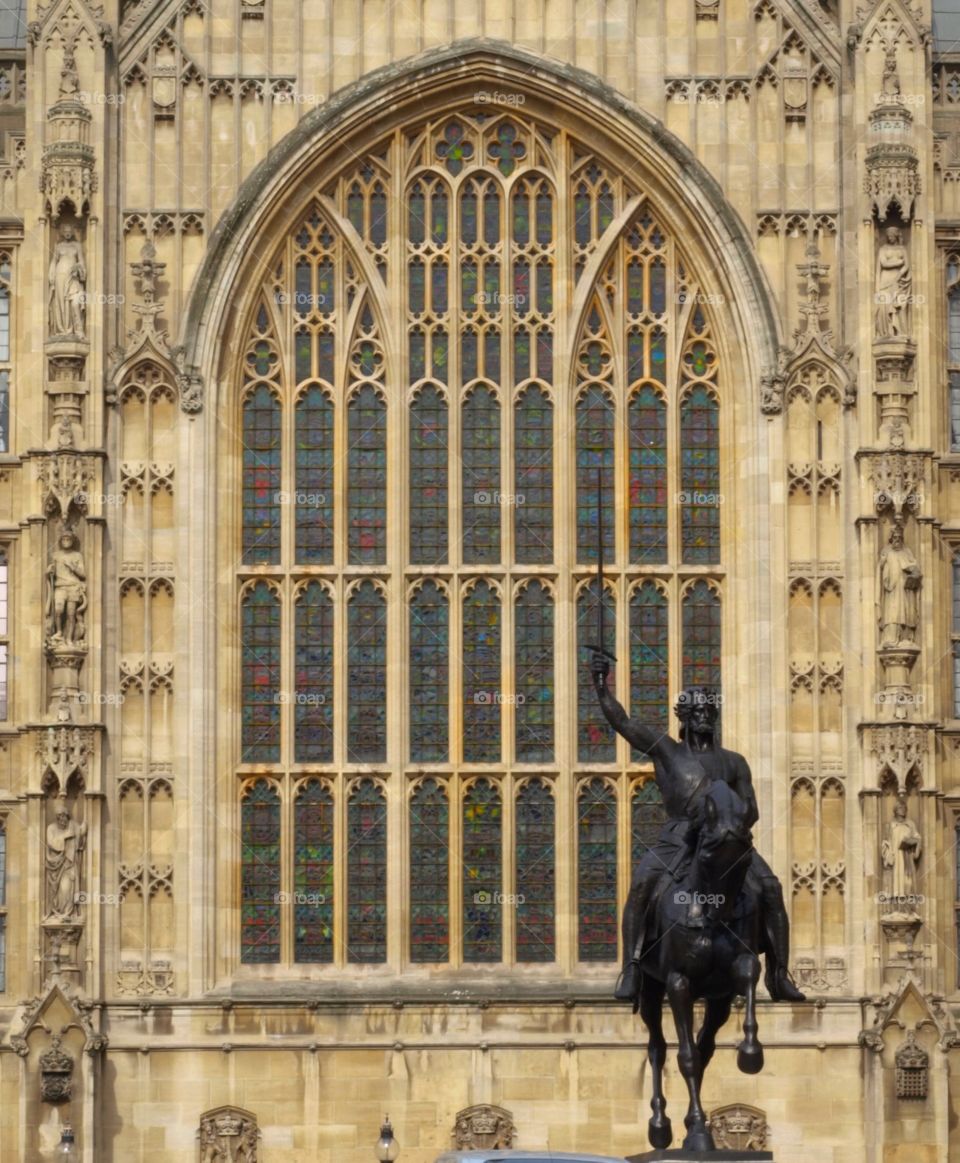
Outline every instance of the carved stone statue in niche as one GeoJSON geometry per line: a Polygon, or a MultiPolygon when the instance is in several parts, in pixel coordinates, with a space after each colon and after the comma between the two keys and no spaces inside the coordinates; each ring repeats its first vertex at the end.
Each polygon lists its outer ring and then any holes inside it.
{"type": "Polygon", "coordinates": [[[85,846],[87,828],[85,823],[79,823],[71,818],[65,802],[61,801],[55,819],[47,826],[45,863],[48,894],[48,916],[58,920],[74,920],[79,914],[80,858],[85,846]]]}
{"type": "Polygon", "coordinates": [[[48,590],[46,609],[49,640],[54,645],[77,645],[83,643],[85,636],[84,612],[87,604],[87,594],[85,566],[76,535],[68,530],[62,533],[47,570],[48,590]]]}
{"type": "Polygon", "coordinates": [[[58,97],[63,98],[75,97],[79,91],[79,74],[76,64],[73,44],[68,44],[65,49],[61,71],[58,97]]]}
{"type": "Polygon", "coordinates": [[[875,305],[875,335],[879,338],[888,338],[908,335],[910,330],[909,315],[909,304],[912,288],[912,278],[907,250],[902,241],[902,234],[899,227],[891,226],[885,231],[885,241],[879,248],[877,259],[875,305]]]}
{"type": "Polygon", "coordinates": [[[917,911],[918,896],[917,889],[917,867],[922,851],[922,838],[913,820],[908,817],[906,804],[902,798],[898,798],[894,808],[893,818],[888,825],[886,835],[882,842],[881,853],[884,867],[888,870],[890,889],[887,900],[895,914],[915,915],[917,911]]]}
{"type": "Polygon", "coordinates": [[[894,99],[899,98],[901,90],[897,66],[896,46],[891,45],[885,51],[884,69],[881,86],[882,95],[887,98],[894,99]]]}
{"type": "Polygon", "coordinates": [[[902,524],[895,522],[889,537],[889,544],[881,553],[878,564],[879,622],[882,647],[894,647],[905,644],[912,645],[916,641],[919,616],[919,591],[923,576],[913,551],[904,545],[902,524]]]}
{"type": "Polygon", "coordinates": [[[50,336],[68,336],[81,339],[85,338],[85,292],[87,273],[81,241],[75,237],[73,225],[64,222],[60,230],[60,240],[55,246],[48,273],[50,313],[50,336]]]}

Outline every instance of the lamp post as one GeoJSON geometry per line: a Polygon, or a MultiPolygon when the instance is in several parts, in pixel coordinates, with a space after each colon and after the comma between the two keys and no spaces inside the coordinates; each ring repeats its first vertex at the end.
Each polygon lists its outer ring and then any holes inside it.
{"type": "Polygon", "coordinates": [[[72,1129],[69,1125],[65,1125],[62,1130],[61,1140],[54,1153],[54,1158],[60,1163],[77,1163],[79,1157],[76,1151],[74,1133],[72,1129]]]}
{"type": "Polygon", "coordinates": [[[394,1163],[399,1153],[399,1145],[393,1134],[393,1128],[387,1115],[380,1129],[380,1136],[375,1148],[375,1153],[379,1163],[394,1163]]]}

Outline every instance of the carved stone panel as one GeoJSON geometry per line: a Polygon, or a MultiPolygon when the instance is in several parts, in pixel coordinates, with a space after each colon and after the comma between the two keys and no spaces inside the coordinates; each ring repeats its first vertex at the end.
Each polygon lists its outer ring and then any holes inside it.
{"type": "Polygon", "coordinates": [[[225,1106],[208,1112],[201,1117],[198,1135],[200,1163],[256,1163],[258,1156],[258,1144],[259,1132],[255,1115],[240,1108],[225,1106]]]}
{"type": "Polygon", "coordinates": [[[456,1117],[454,1132],[454,1142],[457,1150],[481,1149],[504,1150],[512,1148],[515,1131],[511,1113],[503,1108],[484,1104],[479,1104],[460,1111],[456,1117]]]}
{"type": "Polygon", "coordinates": [[[762,1110],[745,1104],[732,1104],[716,1109],[710,1114],[709,1123],[717,1149],[742,1150],[764,1150],[767,1146],[769,1130],[765,1114],[762,1110]]]}
{"type": "Polygon", "coordinates": [[[60,1035],[52,1035],[50,1047],[39,1058],[41,1099],[45,1102],[56,1104],[70,1101],[72,1090],[72,1074],[74,1062],[73,1057],[63,1047],[60,1035]]]}
{"type": "Polygon", "coordinates": [[[907,1031],[906,1039],[895,1052],[896,1095],[898,1099],[911,1100],[922,1100],[927,1097],[928,1089],[929,1057],[926,1051],[916,1043],[914,1031],[907,1031]]]}

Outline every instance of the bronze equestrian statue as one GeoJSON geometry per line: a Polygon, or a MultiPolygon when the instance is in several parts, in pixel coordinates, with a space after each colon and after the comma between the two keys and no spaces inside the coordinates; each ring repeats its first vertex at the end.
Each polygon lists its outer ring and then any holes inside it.
{"type": "Polygon", "coordinates": [[[673,1138],[660,1082],[666,1048],[661,1029],[662,1002],[666,992],[673,1009],[679,1042],[678,1060],[690,1093],[685,1149],[713,1150],[713,1141],[698,1097],[703,1071],[714,1050],[716,1032],[727,1019],[735,995],[744,995],[747,1006],[737,1066],[752,1074],[762,1068],[763,1052],[756,1038],[755,988],[759,975],[759,952],[766,954],[765,984],[773,1000],[804,1001],[788,971],[789,928],[779,881],[752,846],[751,827],[759,817],[749,767],[743,756],[714,744],[718,700],[702,687],[682,692],[675,709],[681,725],[679,742],[629,717],[608,688],[609,656],[596,650],[590,668],[607,722],[652,761],[667,817],[656,843],[644,854],[637,869],[623,915],[624,964],[614,993],[618,999],[632,1001],[648,1028],[654,1090],[649,1135],[652,1146],[665,1149],[673,1138]],[[695,1041],[692,1028],[693,1002],[706,998],[705,1021],[695,1041]]]}

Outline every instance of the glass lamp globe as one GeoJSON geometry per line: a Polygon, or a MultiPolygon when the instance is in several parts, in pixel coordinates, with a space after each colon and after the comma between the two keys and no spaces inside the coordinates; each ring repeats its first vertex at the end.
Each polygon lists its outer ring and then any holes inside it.
{"type": "Polygon", "coordinates": [[[376,1157],[382,1163],[394,1163],[399,1153],[399,1145],[394,1136],[389,1117],[386,1117],[380,1131],[380,1137],[375,1148],[376,1157]]]}
{"type": "Polygon", "coordinates": [[[70,1126],[64,1126],[62,1130],[61,1141],[57,1146],[54,1153],[54,1159],[59,1163],[76,1163],[79,1159],[75,1143],[74,1132],[70,1126]]]}

